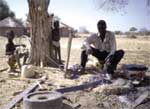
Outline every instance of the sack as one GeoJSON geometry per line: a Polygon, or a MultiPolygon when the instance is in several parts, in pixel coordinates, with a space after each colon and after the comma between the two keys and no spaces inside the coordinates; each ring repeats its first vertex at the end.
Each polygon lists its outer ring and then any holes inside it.
{"type": "Polygon", "coordinates": [[[35,72],[36,68],[34,66],[30,65],[23,65],[21,69],[21,77],[24,78],[32,78],[36,76],[36,70],[35,72]]]}

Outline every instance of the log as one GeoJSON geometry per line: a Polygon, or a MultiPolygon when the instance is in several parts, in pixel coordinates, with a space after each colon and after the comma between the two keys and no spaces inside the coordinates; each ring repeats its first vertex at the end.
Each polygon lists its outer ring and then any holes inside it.
{"type": "Polygon", "coordinates": [[[111,82],[111,81],[103,79],[101,80],[100,80],[92,82],[85,84],[74,86],[63,88],[55,90],[62,93],[73,92],[83,90],[90,88],[93,88],[99,85],[104,84],[110,84],[111,82]]]}
{"type": "Polygon", "coordinates": [[[69,37],[67,50],[67,56],[66,63],[65,70],[67,73],[69,63],[70,55],[72,42],[72,33],[70,31],[69,37]]]}

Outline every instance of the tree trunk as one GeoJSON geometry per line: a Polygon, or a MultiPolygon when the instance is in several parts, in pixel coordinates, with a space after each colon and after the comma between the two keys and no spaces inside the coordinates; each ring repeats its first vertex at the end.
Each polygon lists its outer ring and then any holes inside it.
{"type": "Polygon", "coordinates": [[[39,65],[48,66],[46,65],[52,64],[51,57],[52,59],[52,49],[51,30],[51,22],[52,18],[49,16],[48,12],[48,8],[50,1],[51,0],[28,0],[29,9],[29,13],[31,22],[31,61],[30,63],[38,66],[39,65]]]}

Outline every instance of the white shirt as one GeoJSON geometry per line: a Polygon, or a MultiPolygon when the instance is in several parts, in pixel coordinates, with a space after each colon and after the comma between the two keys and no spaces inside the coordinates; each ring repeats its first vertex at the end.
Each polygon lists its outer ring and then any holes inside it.
{"type": "Polygon", "coordinates": [[[115,53],[116,49],[116,41],[114,33],[110,31],[106,31],[105,37],[103,42],[100,36],[100,34],[93,34],[89,37],[83,42],[83,47],[87,48],[85,49],[90,49],[90,47],[92,44],[95,48],[100,50],[101,51],[106,51],[110,53],[109,55],[111,55],[115,53]]]}

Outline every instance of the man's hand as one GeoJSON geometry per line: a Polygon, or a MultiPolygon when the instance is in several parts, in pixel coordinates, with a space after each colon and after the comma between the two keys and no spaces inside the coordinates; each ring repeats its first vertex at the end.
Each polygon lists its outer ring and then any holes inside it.
{"type": "Polygon", "coordinates": [[[92,49],[90,48],[86,50],[86,54],[89,55],[87,54],[92,54],[92,49]]]}

